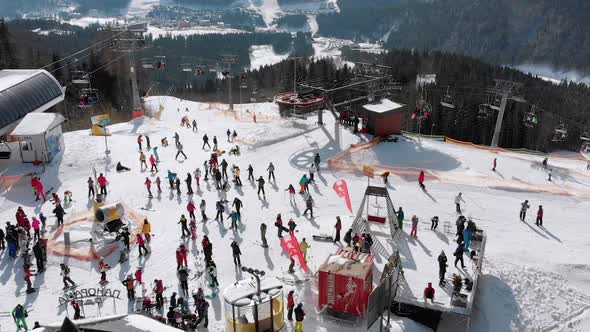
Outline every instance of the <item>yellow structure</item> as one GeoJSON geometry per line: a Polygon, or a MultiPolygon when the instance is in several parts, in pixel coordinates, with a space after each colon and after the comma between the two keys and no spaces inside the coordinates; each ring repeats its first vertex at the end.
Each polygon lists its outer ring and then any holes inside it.
{"type": "Polygon", "coordinates": [[[107,130],[106,127],[110,122],[110,114],[102,114],[95,116],[91,117],[91,121],[92,125],[91,130],[91,135],[98,136],[110,136],[110,134],[107,130]]]}

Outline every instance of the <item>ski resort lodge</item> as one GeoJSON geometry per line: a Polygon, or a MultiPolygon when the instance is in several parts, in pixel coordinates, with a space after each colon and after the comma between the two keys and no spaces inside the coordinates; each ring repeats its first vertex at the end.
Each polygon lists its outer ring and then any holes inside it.
{"type": "Polygon", "coordinates": [[[362,119],[362,127],[365,128],[366,132],[375,136],[384,137],[394,134],[398,135],[401,134],[403,109],[404,111],[404,105],[397,103],[385,98],[375,102],[363,105],[359,112],[362,119]]]}

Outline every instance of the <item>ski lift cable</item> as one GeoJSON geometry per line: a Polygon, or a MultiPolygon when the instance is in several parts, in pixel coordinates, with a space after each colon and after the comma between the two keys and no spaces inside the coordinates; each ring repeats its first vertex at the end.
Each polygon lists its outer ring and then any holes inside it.
{"type": "Polygon", "coordinates": [[[128,31],[122,31],[120,32],[115,34],[109,37],[90,46],[78,51],[58,60],[48,64],[40,68],[41,69],[46,69],[46,68],[55,64],[58,63],[82,53],[91,49],[98,45],[102,44],[128,31]]]}
{"type": "MultiPolygon", "coordinates": [[[[88,73],[87,75],[90,76],[100,70],[119,60],[119,59],[134,51],[128,51],[126,52],[125,52],[111,61],[103,65],[88,73]]],[[[66,87],[72,84],[72,82],[71,82],[67,84],[66,87]]]]}
{"type": "MultiPolygon", "coordinates": [[[[77,58],[71,62],[69,62],[62,66],[57,68],[50,71],[49,72],[53,74],[54,73],[64,68],[69,66],[74,63],[78,62],[78,61],[90,56],[90,55],[94,54],[92,52],[85,55],[78,58],[77,58]]],[[[101,48],[94,51],[100,51],[108,47],[110,45],[106,45],[101,48]]]]}

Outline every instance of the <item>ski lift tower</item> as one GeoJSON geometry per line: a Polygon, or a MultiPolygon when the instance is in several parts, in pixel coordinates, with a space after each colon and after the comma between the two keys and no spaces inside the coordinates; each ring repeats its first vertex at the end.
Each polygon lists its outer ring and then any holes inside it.
{"type": "Polygon", "coordinates": [[[221,56],[221,61],[226,67],[223,72],[228,79],[228,98],[229,108],[232,112],[234,109],[232,94],[232,65],[239,63],[239,55],[225,54],[221,56]]]}
{"type": "Polygon", "coordinates": [[[523,99],[517,96],[518,91],[521,87],[522,83],[515,82],[506,80],[495,79],[495,86],[489,89],[489,93],[497,96],[501,96],[501,101],[496,122],[493,136],[491,144],[491,147],[495,148],[498,147],[499,138],[502,126],[503,119],[507,104],[508,99],[513,99],[518,101],[522,101],[523,99]]]}

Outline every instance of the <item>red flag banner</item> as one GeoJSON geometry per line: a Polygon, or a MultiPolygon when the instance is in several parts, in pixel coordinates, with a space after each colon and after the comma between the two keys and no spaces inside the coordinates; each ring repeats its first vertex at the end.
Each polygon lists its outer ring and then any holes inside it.
{"type": "Polygon", "coordinates": [[[309,272],[309,268],[307,266],[304,258],[298,241],[294,234],[295,233],[290,232],[288,237],[283,237],[281,240],[281,246],[286,253],[293,259],[298,259],[302,268],[305,272],[309,272]]]}
{"type": "Polygon", "coordinates": [[[339,197],[345,199],[346,205],[349,211],[352,213],[352,206],[346,181],[344,180],[338,180],[334,183],[333,188],[339,197]]]}

